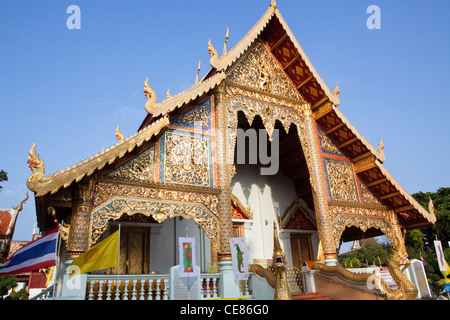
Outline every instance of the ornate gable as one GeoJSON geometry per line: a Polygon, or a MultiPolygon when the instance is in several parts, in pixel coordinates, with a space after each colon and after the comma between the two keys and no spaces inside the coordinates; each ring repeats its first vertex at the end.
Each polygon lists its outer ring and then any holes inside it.
{"type": "Polygon", "coordinates": [[[293,100],[304,101],[299,93],[294,86],[292,82],[286,75],[276,60],[259,38],[247,51],[244,55],[231,66],[227,71],[226,81],[241,86],[293,100]]]}

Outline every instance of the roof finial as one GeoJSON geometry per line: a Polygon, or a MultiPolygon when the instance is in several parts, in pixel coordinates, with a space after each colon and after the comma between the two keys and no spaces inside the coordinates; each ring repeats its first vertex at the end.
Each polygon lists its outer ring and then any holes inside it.
{"type": "Polygon", "coordinates": [[[200,58],[198,58],[199,62],[197,71],[195,83],[198,83],[199,79],[199,75],[201,67],[201,62],[200,58]]]}
{"type": "Polygon", "coordinates": [[[271,0],[270,8],[271,7],[273,7],[275,10],[277,8],[277,4],[276,0],[271,0]]]}
{"type": "Polygon", "coordinates": [[[125,138],[121,131],[120,132],[119,126],[119,124],[116,128],[116,133],[115,131],[116,139],[119,141],[126,139],[125,138]]]}
{"type": "Polygon", "coordinates": [[[166,95],[166,97],[168,100],[171,96],[172,97],[168,88],[166,95]]]}
{"type": "Polygon", "coordinates": [[[153,108],[156,104],[156,95],[155,91],[151,88],[148,81],[148,76],[144,84],[144,93],[147,98],[147,101],[145,105],[145,109],[150,115],[153,111],[153,108]]]}
{"type": "Polygon", "coordinates": [[[211,42],[211,39],[209,39],[208,46],[208,51],[211,57],[210,62],[211,67],[217,69],[219,57],[218,56],[217,50],[214,48],[211,42]]]}
{"type": "Polygon", "coordinates": [[[339,96],[340,92],[337,82],[336,83],[335,87],[333,91],[333,95],[337,97],[339,96]]]}
{"type": "Polygon", "coordinates": [[[227,44],[229,37],[229,29],[226,24],[226,30],[227,30],[225,39],[223,51],[223,55],[225,55],[227,52],[227,44]]]}
{"type": "Polygon", "coordinates": [[[378,146],[378,151],[382,154],[384,154],[384,146],[381,136],[380,139],[378,146]]]}

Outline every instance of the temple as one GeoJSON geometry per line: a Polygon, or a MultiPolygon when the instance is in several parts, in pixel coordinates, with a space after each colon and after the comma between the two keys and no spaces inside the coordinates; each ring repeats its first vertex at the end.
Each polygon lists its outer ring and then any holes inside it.
{"type": "MultiPolygon", "coordinates": [[[[186,234],[196,238],[196,259],[202,275],[218,267],[206,286],[217,288],[216,297],[240,297],[243,293],[242,288],[232,280],[230,237],[246,237],[250,264],[268,269],[274,248],[273,230],[275,221],[286,262],[292,269],[301,270],[308,262],[316,261],[315,268],[325,273],[330,268],[337,268],[337,252],[340,242],[385,235],[393,245],[401,260],[405,257],[403,234],[405,230],[434,225],[436,218],[409,195],[383,166],[384,157],[382,143],[375,149],[339,110],[339,88],[329,89],[305,54],[277,8],[273,0],[266,12],[247,34],[229,51],[226,47],[228,33],[221,56],[210,39],[208,46],[211,69],[188,90],[159,101],[150,84],[158,79],[147,79],[144,85],[145,107],[148,113],[136,133],[125,138],[117,127],[117,143],[93,156],[58,172],[46,176],[44,164],[33,145],[28,160],[31,173],[26,185],[34,194],[39,229],[48,231],[61,223],[64,242],[61,258],[60,282],[70,261],[113,232],[121,225],[120,274],[137,276],[142,291],[148,280],[145,276],[161,275],[149,285],[164,289],[168,284],[163,278],[171,267],[178,264],[177,238],[186,234]]],[[[105,282],[117,272],[113,268],[87,276],[86,298],[96,296],[105,282]]],[[[65,286],[60,286],[58,296],[64,296],[65,286]]],[[[158,288],[158,298],[165,298],[158,288]]]]}

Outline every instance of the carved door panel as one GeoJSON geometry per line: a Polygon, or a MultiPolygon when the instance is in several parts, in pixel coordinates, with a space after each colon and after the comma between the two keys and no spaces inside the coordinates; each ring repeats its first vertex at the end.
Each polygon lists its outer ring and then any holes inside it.
{"type": "Polygon", "coordinates": [[[310,235],[304,234],[291,234],[291,249],[293,265],[301,270],[302,266],[305,261],[312,260],[313,255],[312,254],[311,242],[310,235]]]}
{"type": "MultiPolygon", "coordinates": [[[[120,274],[145,274],[149,273],[149,252],[150,228],[140,227],[121,227],[120,242],[120,274]]],[[[117,273],[117,268],[111,268],[110,273],[112,274],[117,273]]]]}

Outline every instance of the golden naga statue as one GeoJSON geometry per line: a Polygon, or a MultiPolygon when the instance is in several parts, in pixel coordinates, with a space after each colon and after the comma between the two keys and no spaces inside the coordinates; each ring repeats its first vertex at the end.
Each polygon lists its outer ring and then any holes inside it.
{"type": "Polygon", "coordinates": [[[291,300],[291,294],[287,279],[286,270],[286,262],[284,253],[282,249],[277,235],[277,230],[276,223],[274,220],[274,239],[273,262],[274,272],[259,265],[253,264],[249,265],[249,271],[262,277],[265,278],[268,283],[271,287],[275,289],[274,300],[291,300]]]}
{"type": "Polygon", "coordinates": [[[389,299],[391,295],[392,296],[399,297],[399,300],[415,300],[418,294],[418,290],[412,282],[408,278],[403,272],[409,266],[410,262],[408,258],[408,255],[402,241],[401,236],[396,234],[394,240],[392,244],[392,251],[387,261],[387,265],[389,269],[391,275],[397,283],[398,289],[394,290],[390,289],[383,281],[382,291],[385,291],[389,299]]]}
{"type": "Polygon", "coordinates": [[[286,270],[286,262],[284,253],[281,247],[277,233],[277,228],[275,220],[274,222],[274,243],[273,258],[272,256],[276,280],[274,300],[291,300],[291,294],[287,279],[286,270]]]}
{"type": "Polygon", "coordinates": [[[395,281],[398,287],[397,289],[391,289],[387,283],[380,277],[371,273],[354,273],[346,269],[340,265],[334,266],[328,266],[320,262],[316,262],[312,265],[312,269],[325,272],[326,273],[337,273],[343,278],[349,281],[363,283],[372,283],[374,292],[381,295],[378,299],[395,300],[415,300],[418,294],[418,290],[412,282],[407,277],[403,272],[408,267],[410,263],[407,257],[406,250],[399,236],[397,234],[392,244],[392,251],[387,260],[387,264],[391,275],[395,281]]]}
{"type": "Polygon", "coordinates": [[[150,114],[154,113],[153,112],[153,109],[156,104],[157,100],[156,99],[156,94],[154,90],[150,87],[148,81],[148,76],[144,84],[144,93],[148,100],[147,101],[145,105],[145,110],[150,114]]]}
{"type": "Polygon", "coordinates": [[[211,67],[215,68],[216,69],[218,68],[218,64],[219,58],[217,50],[214,48],[211,42],[211,39],[209,39],[208,46],[208,51],[211,57],[210,62],[211,67]]]}
{"type": "Polygon", "coordinates": [[[43,159],[40,159],[39,155],[36,152],[36,145],[34,141],[32,146],[29,150],[29,156],[27,162],[29,167],[32,172],[30,176],[28,177],[27,181],[27,185],[28,189],[33,191],[36,190],[36,184],[41,182],[47,179],[50,177],[44,178],[45,172],[45,165],[43,159]]]}

